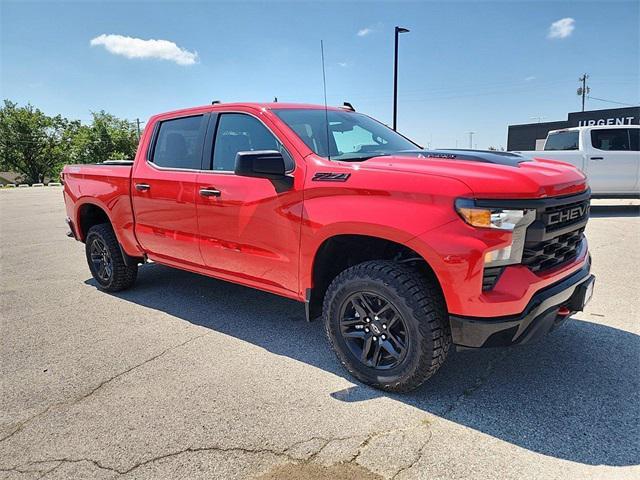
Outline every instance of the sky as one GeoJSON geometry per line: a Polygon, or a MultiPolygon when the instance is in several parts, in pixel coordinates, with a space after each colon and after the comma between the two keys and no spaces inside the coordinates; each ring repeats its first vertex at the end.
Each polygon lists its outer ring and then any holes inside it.
{"type": "MultiPolygon", "coordinates": [[[[568,112],[579,110],[578,77],[587,72],[592,97],[633,105],[640,105],[640,1],[531,1],[315,2],[206,2],[188,1],[40,2],[0,0],[0,96],[20,104],[30,103],[48,113],[89,122],[90,112],[102,110],[132,120],[165,111],[222,101],[278,101],[323,103],[320,39],[324,42],[328,104],[337,106],[349,100],[356,109],[391,125],[393,81],[393,34],[396,24],[411,30],[399,37],[398,130],[421,144],[433,148],[469,147],[468,131],[472,131],[474,148],[505,147],[508,124],[566,120],[568,112]]],[[[624,106],[588,98],[587,110],[624,106]]]]}

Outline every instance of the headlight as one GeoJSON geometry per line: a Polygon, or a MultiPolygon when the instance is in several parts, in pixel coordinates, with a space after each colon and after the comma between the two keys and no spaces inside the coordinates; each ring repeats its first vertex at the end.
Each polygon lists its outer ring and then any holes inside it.
{"type": "Polygon", "coordinates": [[[466,223],[475,227],[500,229],[501,230],[513,231],[518,224],[522,221],[526,214],[526,210],[515,210],[496,208],[490,208],[476,207],[470,199],[457,199],[455,205],[458,213],[466,223]]]}
{"type": "Polygon", "coordinates": [[[535,220],[535,210],[510,209],[495,207],[478,207],[472,199],[461,198],[456,200],[455,205],[456,211],[466,223],[475,227],[495,229],[511,232],[511,243],[501,248],[484,252],[485,267],[503,266],[521,263],[527,227],[535,220]]]}

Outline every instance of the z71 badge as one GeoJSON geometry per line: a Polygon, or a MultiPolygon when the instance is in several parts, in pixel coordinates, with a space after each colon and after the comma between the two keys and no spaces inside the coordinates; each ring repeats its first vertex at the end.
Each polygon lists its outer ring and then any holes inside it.
{"type": "Polygon", "coordinates": [[[350,177],[351,173],[340,173],[324,172],[320,172],[322,173],[317,173],[313,176],[312,181],[317,181],[338,182],[344,182],[350,177]]]}

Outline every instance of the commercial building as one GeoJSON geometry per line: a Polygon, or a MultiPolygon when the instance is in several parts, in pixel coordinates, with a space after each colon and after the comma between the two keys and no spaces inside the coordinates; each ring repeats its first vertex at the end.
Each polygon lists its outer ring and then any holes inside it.
{"type": "Polygon", "coordinates": [[[559,129],[579,126],[600,125],[619,125],[640,124],[640,106],[636,107],[630,107],[569,113],[567,121],[561,121],[534,123],[517,125],[509,125],[508,130],[507,149],[511,151],[516,150],[536,150],[542,148],[542,144],[549,131],[559,129]]]}

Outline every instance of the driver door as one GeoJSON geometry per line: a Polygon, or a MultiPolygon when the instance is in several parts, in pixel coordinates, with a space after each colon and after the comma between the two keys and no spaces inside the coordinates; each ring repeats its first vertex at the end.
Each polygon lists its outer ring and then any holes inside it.
{"type": "Polygon", "coordinates": [[[219,114],[213,137],[213,155],[208,171],[201,172],[197,179],[197,209],[201,254],[205,264],[218,276],[266,290],[292,296],[298,291],[298,256],[300,241],[300,226],[302,210],[302,170],[298,175],[291,156],[280,140],[264,122],[249,113],[230,112],[219,114]],[[270,179],[238,176],[234,174],[235,160],[238,151],[279,150],[288,161],[288,169],[294,177],[293,188],[280,192],[270,179]]]}

